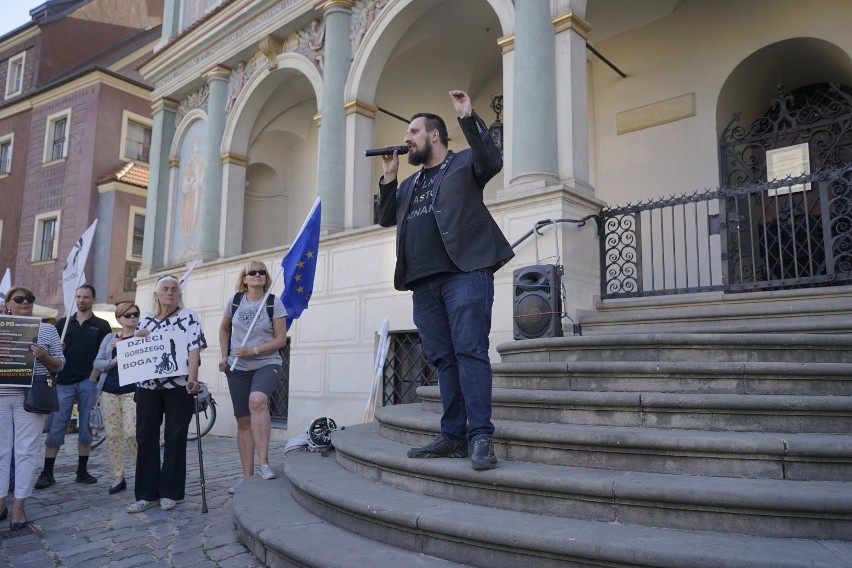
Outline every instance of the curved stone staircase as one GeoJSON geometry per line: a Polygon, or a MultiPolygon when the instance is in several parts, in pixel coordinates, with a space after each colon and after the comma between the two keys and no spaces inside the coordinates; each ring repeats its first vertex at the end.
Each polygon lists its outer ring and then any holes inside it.
{"type": "Polygon", "coordinates": [[[608,335],[531,340],[499,345],[502,362],[494,366],[493,416],[498,469],[474,472],[468,459],[410,460],[405,453],[408,446],[424,444],[439,431],[440,402],[437,387],[418,388],[422,404],[380,408],[374,423],[346,428],[333,434],[335,450],[327,457],[305,453],[287,457],[278,496],[265,513],[243,511],[239,492],[233,503],[242,534],[255,554],[274,566],[437,566],[528,567],[585,566],[632,567],[852,567],[852,335],[750,334],[682,334],[608,335]],[[278,515],[286,517],[274,532],[266,530],[278,515]],[[310,548],[321,537],[329,546],[310,548]]]}

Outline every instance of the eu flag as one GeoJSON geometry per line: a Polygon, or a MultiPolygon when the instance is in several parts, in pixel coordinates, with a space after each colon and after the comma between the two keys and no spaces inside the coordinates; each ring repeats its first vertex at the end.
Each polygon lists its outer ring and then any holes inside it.
{"type": "Polygon", "coordinates": [[[281,298],[283,304],[287,311],[287,324],[289,328],[293,320],[298,318],[307,307],[312,293],[316,267],[321,219],[321,205],[320,198],[316,199],[312,209],[292,244],[291,248],[285,255],[281,263],[283,270],[285,288],[281,298]]]}

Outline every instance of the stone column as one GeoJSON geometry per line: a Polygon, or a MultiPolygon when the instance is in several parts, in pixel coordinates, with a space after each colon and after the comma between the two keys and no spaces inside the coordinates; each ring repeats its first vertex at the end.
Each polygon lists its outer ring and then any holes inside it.
{"type": "Polygon", "coordinates": [[[318,156],[317,191],[322,200],[322,232],[331,233],[344,229],[346,147],[345,143],[346,127],[344,108],[344,89],[351,62],[351,44],[349,39],[352,7],[355,3],[350,0],[329,0],[316,3],[322,6],[325,22],[323,58],[323,91],[321,107],[322,122],[319,133],[318,156]]]}
{"type": "Polygon", "coordinates": [[[181,4],[180,0],[164,0],[162,29],[161,38],[156,45],[154,50],[157,51],[179,34],[180,16],[180,12],[181,4]]]}
{"type": "Polygon", "coordinates": [[[225,125],[227,99],[230,71],[223,67],[217,67],[206,74],[209,87],[207,115],[207,131],[203,196],[200,206],[199,231],[199,256],[207,260],[220,257],[219,240],[222,204],[222,169],[221,148],[225,125]]]}
{"type": "Polygon", "coordinates": [[[546,0],[526,0],[515,3],[514,75],[512,106],[513,119],[512,142],[512,185],[536,188],[543,187],[558,181],[558,163],[557,159],[555,53],[554,31],[550,13],[550,2],[546,0]]]}
{"type": "Polygon", "coordinates": [[[152,103],[153,122],[149,162],[149,180],[147,192],[145,228],[145,237],[143,241],[143,254],[141,270],[149,272],[164,265],[165,245],[165,238],[167,231],[163,230],[167,223],[170,172],[169,167],[169,152],[176,132],[175,117],[178,103],[164,98],[152,103]]]}
{"type": "Polygon", "coordinates": [[[362,152],[373,145],[375,113],[379,110],[376,106],[357,100],[347,101],[344,107],[346,118],[346,127],[345,212],[345,225],[346,229],[364,227],[373,224],[373,195],[377,187],[377,179],[374,179],[375,165],[375,158],[365,158],[362,152]]]}
{"type": "Polygon", "coordinates": [[[221,213],[220,226],[222,227],[219,247],[223,257],[232,257],[242,254],[242,247],[245,201],[246,171],[249,157],[233,153],[226,153],[221,156],[223,177],[223,199],[224,207],[221,213]]]}
{"type": "Polygon", "coordinates": [[[569,12],[554,18],[555,35],[557,98],[556,126],[558,139],[559,173],[560,181],[575,189],[591,191],[589,180],[588,97],[587,98],[588,78],[586,47],[587,35],[591,28],[576,12],[569,12]]]}

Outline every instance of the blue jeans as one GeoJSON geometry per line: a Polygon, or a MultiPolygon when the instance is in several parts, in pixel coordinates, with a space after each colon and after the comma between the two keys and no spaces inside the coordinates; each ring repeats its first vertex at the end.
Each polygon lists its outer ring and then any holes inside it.
{"type": "Polygon", "coordinates": [[[49,425],[45,445],[51,447],[60,447],[64,444],[65,436],[71,417],[73,406],[76,399],[78,407],[78,424],[79,428],[78,441],[80,445],[91,445],[92,441],[91,432],[88,426],[90,413],[96,399],[97,383],[87,379],[70,385],[56,384],[60,409],[49,416],[49,425]]]}
{"type": "Polygon", "coordinates": [[[413,317],[419,333],[427,359],[436,367],[443,409],[441,432],[447,439],[459,444],[466,443],[481,435],[493,436],[494,427],[491,421],[492,372],[488,351],[494,293],[493,275],[483,270],[429,278],[415,287],[413,297],[413,317]]]}

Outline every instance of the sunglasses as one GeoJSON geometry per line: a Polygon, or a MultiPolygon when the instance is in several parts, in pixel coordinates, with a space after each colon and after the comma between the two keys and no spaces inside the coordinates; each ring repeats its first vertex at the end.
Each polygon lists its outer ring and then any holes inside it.
{"type": "Polygon", "coordinates": [[[245,273],[249,276],[255,276],[257,275],[264,276],[268,275],[266,270],[252,270],[245,273]]]}
{"type": "Polygon", "coordinates": [[[134,318],[138,318],[140,316],[140,312],[136,311],[137,312],[128,312],[125,313],[120,317],[124,317],[130,319],[134,318]]]}
{"type": "Polygon", "coordinates": [[[35,302],[35,297],[31,295],[29,296],[14,296],[13,301],[17,304],[22,304],[26,301],[27,303],[32,304],[35,302]]]}

